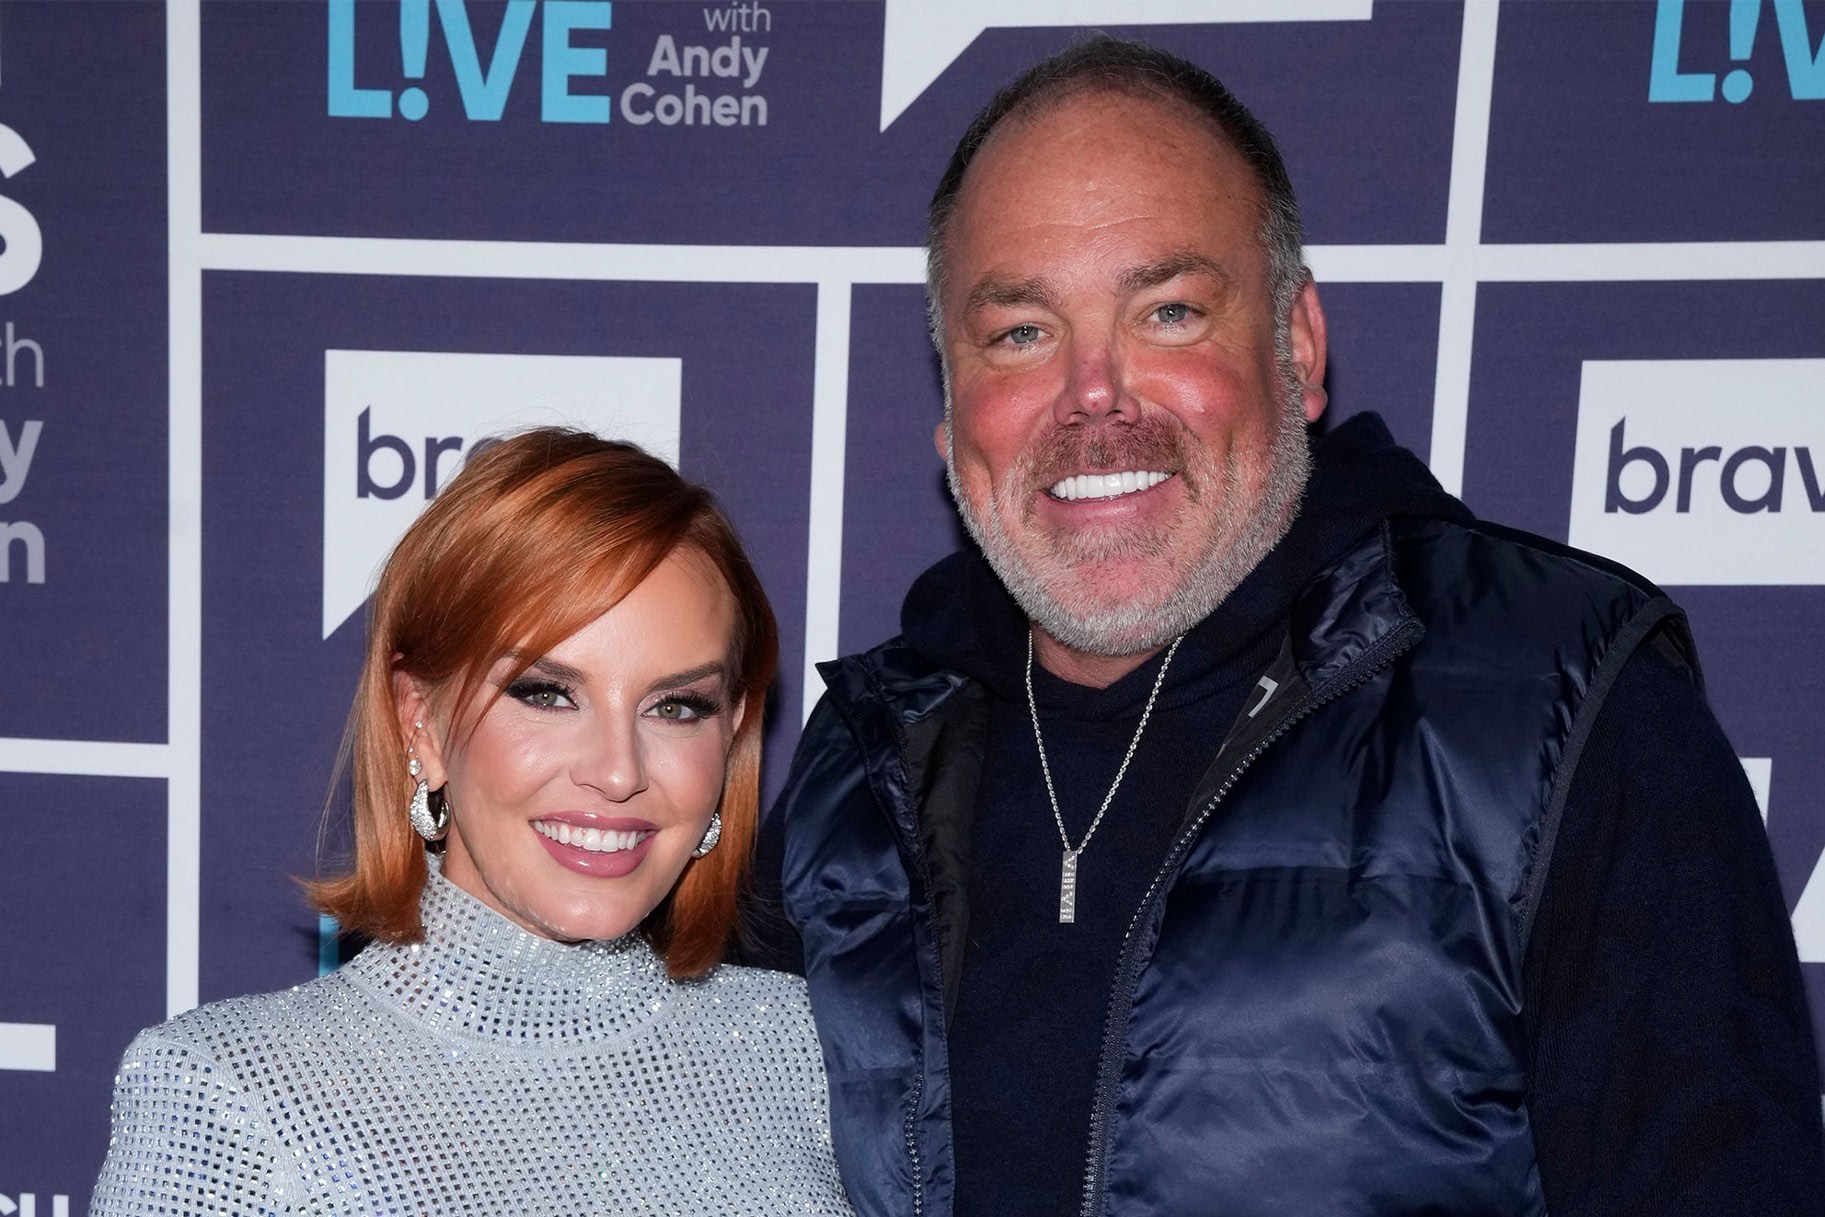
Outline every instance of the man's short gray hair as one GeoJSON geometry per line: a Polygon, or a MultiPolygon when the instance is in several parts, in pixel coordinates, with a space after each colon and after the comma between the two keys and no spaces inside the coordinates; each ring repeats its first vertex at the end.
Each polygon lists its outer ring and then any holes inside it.
{"type": "Polygon", "coordinates": [[[976,116],[960,140],[931,200],[928,216],[927,259],[928,310],[933,340],[943,358],[942,292],[945,286],[947,236],[966,171],[995,128],[1007,117],[1030,118],[1081,93],[1108,92],[1149,96],[1180,104],[1213,123],[1252,169],[1261,188],[1261,231],[1276,319],[1282,322],[1306,279],[1298,206],[1283,159],[1266,127],[1218,80],[1199,66],[1159,48],[1098,33],[1033,66],[1007,85],[976,116]]]}

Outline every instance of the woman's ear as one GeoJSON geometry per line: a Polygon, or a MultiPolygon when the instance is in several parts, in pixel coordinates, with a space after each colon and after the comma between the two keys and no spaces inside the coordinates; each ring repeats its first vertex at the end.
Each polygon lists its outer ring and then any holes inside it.
{"type": "Polygon", "coordinates": [[[442,789],[447,780],[445,765],[443,727],[420,683],[402,671],[395,670],[392,678],[401,734],[410,755],[418,758],[423,767],[420,776],[434,790],[442,789]]]}
{"type": "Polygon", "coordinates": [[[731,737],[731,743],[745,720],[752,695],[745,694],[735,702],[732,716],[731,737]]]}

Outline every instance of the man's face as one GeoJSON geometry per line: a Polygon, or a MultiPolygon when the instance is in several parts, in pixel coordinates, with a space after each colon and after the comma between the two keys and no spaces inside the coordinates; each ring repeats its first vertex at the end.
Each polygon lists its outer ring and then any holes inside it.
{"type": "Polygon", "coordinates": [[[1281,536],[1297,505],[1307,466],[1303,425],[1323,410],[1324,331],[1315,291],[1307,284],[1291,309],[1280,355],[1261,228],[1259,186],[1240,156],[1210,128],[1166,102],[1091,92],[998,128],[967,172],[948,236],[943,308],[951,412],[937,436],[966,525],[1029,616],[1066,648],[1090,654],[1129,655],[1153,649],[1205,617],[1281,536]]]}

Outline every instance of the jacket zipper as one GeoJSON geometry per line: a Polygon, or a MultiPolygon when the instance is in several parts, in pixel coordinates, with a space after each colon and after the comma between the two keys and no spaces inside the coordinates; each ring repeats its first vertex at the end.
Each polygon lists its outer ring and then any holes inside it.
{"type": "Polygon", "coordinates": [[[1242,758],[1186,830],[1177,839],[1126,929],[1118,957],[1118,969],[1107,1009],[1083,1191],[1081,1217],[1096,1217],[1108,1144],[1109,1116],[1121,1062],[1120,1052],[1141,968],[1131,950],[1137,929],[1149,915],[1155,900],[1212,814],[1247,769],[1286,732],[1317,709],[1372,679],[1392,660],[1415,643],[1422,630],[1416,622],[1408,622],[1370,649],[1358,662],[1356,673],[1338,679],[1321,695],[1314,695],[1293,710],[1242,758]]]}
{"type": "Polygon", "coordinates": [[[914,1070],[913,1080],[903,1132],[906,1146],[912,1169],[912,1196],[914,1217],[920,1217],[923,1212],[923,1185],[921,1160],[917,1143],[916,1130],[921,1099],[924,1066],[914,1070]]]}
{"type": "MultiPolygon", "coordinates": [[[[918,1141],[918,1128],[924,1076],[928,1063],[922,1029],[920,1054],[912,1079],[902,1131],[912,1175],[912,1217],[923,1217],[924,1207],[922,1162],[918,1141]]],[[[944,969],[935,925],[936,911],[931,905],[930,891],[932,887],[928,864],[919,846],[916,830],[909,839],[903,835],[897,820],[893,820],[893,827],[925,890],[927,907],[927,933],[931,936],[933,956],[938,956],[937,965],[940,988],[944,969]]],[[[907,747],[903,732],[896,731],[896,748],[904,763],[907,747]]]]}

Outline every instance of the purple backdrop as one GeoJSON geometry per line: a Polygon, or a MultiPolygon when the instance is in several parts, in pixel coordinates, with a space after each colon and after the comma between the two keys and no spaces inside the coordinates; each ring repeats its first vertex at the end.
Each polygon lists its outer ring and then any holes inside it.
{"type": "MultiPolygon", "coordinates": [[[[919,287],[924,205],[958,132],[1008,75],[1074,36],[1011,4],[588,1],[567,4],[336,3],[0,5],[0,670],[10,677],[0,698],[0,919],[0,1210],[80,1211],[102,1155],[113,1066],[132,1031],[198,1001],[297,983],[318,971],[323,940],[293,880],[310,872],[360,645],[360,614],[325,632],[327,455],[359,441],[333,414],[327,352],[676,362],[679,465],[720,492],[751,548],[783,626],[764,781],[776,791],[805,712],[806,664],[892,634],[906,585],[960,540],[930,436],[942,406],[919,287]]],[[[1371,408],[1485,515],[1557,538],[1622,523],[1631,553],[1701,535],[1704,510],[1581,514],[1580,486],[1647,492],[1594,441],[1630,376],[1674,387],[1661,400],[1626,405],[1629,442],[1672,455],[1678,444],[1765,445],[1792,461],[1779,507],[1740,515],[1751,559],[1724,575],[1664,579],[1692,614],[1718,713],[1766,794],[1767,822],[1817,1009],[1825,1010],[1824,666],[1825,506],[1803,492],[1799,453],[1825,452],[1825,157],[1825,3],[1480,4],[1289,0],[1276,21],[1169,25],[1155,0],[1108,0],[1108,28],[1178,50],[1221,74],[1279,135],[1302,199],[1333,342],[1328,422],[1371,408]],[[1681,396],[1693,360],[1741,389],[1724,404],[1681,396]]],[[[1693,491],[1720,512],[1716,464],[1693,491]]]]}

